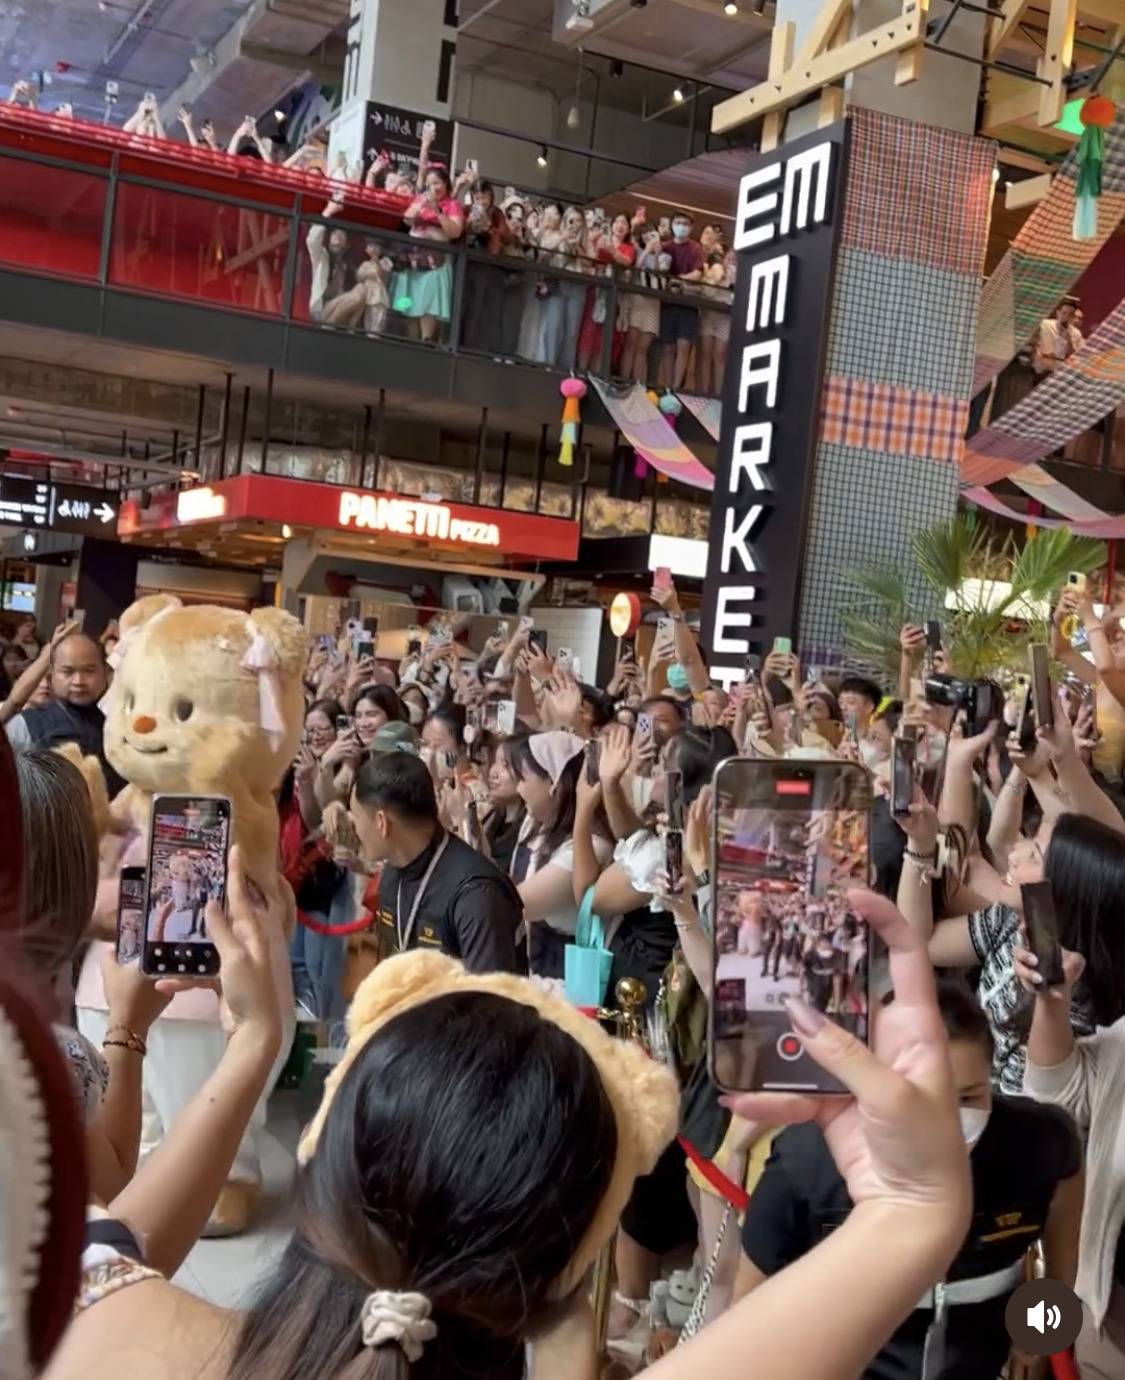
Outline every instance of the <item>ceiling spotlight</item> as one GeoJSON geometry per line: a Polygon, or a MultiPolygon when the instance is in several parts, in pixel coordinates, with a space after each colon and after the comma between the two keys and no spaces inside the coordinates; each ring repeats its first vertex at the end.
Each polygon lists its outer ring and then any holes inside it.
{"type": "Polygon", "coordinates": [[[762,16],[766,7],[766,0],[752,0],[752,13],[756,16],[762,16]]]}
{"type": "Polygon", "coordinates": [[[738,6],[734,0],[728,0],[724,6],[723,11],[726,16],[731,17],[735,17],[738,13],[738,6]]]}
{"type": "Polygon", "coordinates": [[[280,122],[284,122],[288,117],[285,111],[281,109],[275,109],[274,114],[275,119],[280,122]]]}
{"type": "Polygon", "coordinates": [[[581,121],[580,113],[577,105],[572,105],[568,112],[566,120],[567,127],[573,131],[579,128],[581,121]]]}
{"type": "Polygon", "coordinates": [[[548,151],[546,145],[540,147],[541,148],[536,160],[539,167],[545,169],[548,165],[548,151]]]}
{"type": "Polygon", "coordinates": [[[288,523],[282,524],[281,533],[283,539],[288,540],[292,538],[293,534],[293,529],[288,523]]]}
{"type": "Polygon", "coordinates": [[[672,100],[677,103],[682,103],[685,99],[683,90],[679,87],[676,87],[672,93],[672,100]]]}

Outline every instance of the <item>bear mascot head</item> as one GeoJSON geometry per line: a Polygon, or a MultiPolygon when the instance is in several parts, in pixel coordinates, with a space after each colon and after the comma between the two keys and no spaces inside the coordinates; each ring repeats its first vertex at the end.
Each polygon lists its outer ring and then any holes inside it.
{"type": "Polygon", "coordinates": [[[239,844],[249,876],[268,886],[278,872],[278,817],[274,794],[297,749],[304,721],[303,675],[308,651],[308,636],[295,616],[275,608],[259,608],[250,613],[209,605],[184,606],[172,596],[154,595],[136,601],[120,618],[121,639],[113,655],[115,678],[102,706],[105,713],[104,745],[107,759],[130,785],[113,804],[118,823],[147,838],[152,794],[222,794],[232,800],[232,841],[239,844]]]}

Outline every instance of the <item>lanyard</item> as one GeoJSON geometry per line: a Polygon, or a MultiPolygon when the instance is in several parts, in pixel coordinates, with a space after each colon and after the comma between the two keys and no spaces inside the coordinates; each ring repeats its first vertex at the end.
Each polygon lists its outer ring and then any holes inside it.
{"type": "Polygon", "coordinates": [[[396,934],[399,952],[405,952],[413,935],[418,912],[430,879],[449,842],[449,836],[446,832],[421,880],[404,928],[401,919],[401,879],[397,887],[395,912],[396,934]]]}

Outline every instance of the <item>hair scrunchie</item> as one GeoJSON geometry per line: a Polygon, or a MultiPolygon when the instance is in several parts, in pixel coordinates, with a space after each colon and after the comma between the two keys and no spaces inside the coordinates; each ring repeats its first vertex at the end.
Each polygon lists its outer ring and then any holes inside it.
{"type": "Polygon", "coordinates": [[[389,1291],[375,1291],[368,1295],[363,1304],[360,1319],[363,1345],[377,1349],[391,1342],[399,1345],[410,1363],[416,1363],[421,1357],[425,1344],[437,1335],[436,1324],[430,1319],[431,1303],[423,1294],[389,1291]]]}

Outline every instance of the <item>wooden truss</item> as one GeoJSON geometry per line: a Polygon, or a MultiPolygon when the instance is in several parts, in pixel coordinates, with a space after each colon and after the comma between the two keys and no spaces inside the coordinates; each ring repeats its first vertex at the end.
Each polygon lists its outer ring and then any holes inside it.
{"type": "MultiPolygon", "coordinates": [[[[950,8],[941,20],[929,20],[930,0],[901,0],[900,16],[858,35],[848,36],[852,20],[852,0],[825,0],[800,50],[794,56],[795,26],[791,21],[776,22],[772,34],[767,80],[716,105],[712,117],[712,132],[724,134],[751,120],[764,117],[761,147],[769,150],[778,143],[786,109],[820,91],[819,123],[823,126],[840,117],[845,99],[841,83],[848,75],[892,54],[897,55],[895,83],[902,86],[918,78],[924,49],[943,51],[940,43],[951,21],[962,8],[990,16],[985,51],[979,61],[981,68],[994,68],[1029,82],[1027,91],[1019,93],[1020,106],[1041,126],[1053,125],[1060,117],[1067,95],[1067,76],[1071,68],[1079,0],[1050,0],[1047,42],[1034,72],[998,60],[1000,50],[1015,30],[1031,0],[949,0],[950,8]]],[[[952,55],[971,61],[979,60],[959,52],[952,55]]],[[[1080,0],[1084,11],[1088,4],[1106,0],[1080,0]]],[[[1115,6],[1123,0],[1107,0],[1115,6]]]]}
{"type": "Polygon", "coordinates": [[[767,116],[761,147],[775,147],[784,113],[791,105],[820,90],[825,89],[820,112],[820,123],[831,123],[843,110],[843,91],[833,85],[852,72],[891,54],[900,54],[895,79],[899,85],[916,79],[921,50],[925,41],[929,0],[902,0],[901,16],[853,38],[846,37],[852,18],[852,0],[825,0],[800,50],[793,56],[795,28],[791,20],[774,24],[767,80],[714,106],[711,131],[721,135],[755,118],[767,116]]]}

